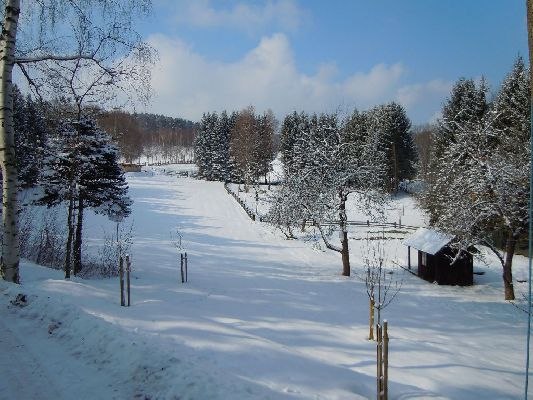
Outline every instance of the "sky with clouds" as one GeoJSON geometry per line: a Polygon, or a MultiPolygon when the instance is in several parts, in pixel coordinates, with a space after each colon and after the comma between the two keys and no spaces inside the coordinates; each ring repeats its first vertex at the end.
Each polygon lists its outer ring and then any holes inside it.
{"type": "Polygon", "coordinates": [[[525,2],[521,0],[298,0],[153,0],[153,14],[138,25],[142,35],[160,54],[153,71],[154,98],[146,111],[196,120],[206,111],[237,110],[252,105],[260,112],[271,108],[279,118],[294,110],[313,112],[349,112],[355,107],[362,110],[381,103],[396,101],[404,105],[414,124],[431,121],[436,117],[454,82],[461,77],[477,78],[484,75],[495,92],[518,55],[527,56],[525,2]]]}

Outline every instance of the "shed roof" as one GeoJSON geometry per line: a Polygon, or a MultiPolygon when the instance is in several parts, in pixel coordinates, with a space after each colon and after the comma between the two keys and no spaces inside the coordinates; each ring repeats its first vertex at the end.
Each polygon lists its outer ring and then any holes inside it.
{"type": "Polygon", "coordinates": [[[404,245],[412,247],[420,251],[433,255],[439,251],[453,240],[454,236],[450,235],[434,230],[426,228],[420,228],[410,236],[406,238],[403,242],[404,245]]]}

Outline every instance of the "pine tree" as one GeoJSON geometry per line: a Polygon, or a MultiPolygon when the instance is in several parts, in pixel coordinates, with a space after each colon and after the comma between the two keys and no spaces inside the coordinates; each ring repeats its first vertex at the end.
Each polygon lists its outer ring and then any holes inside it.
{"type": "Polygon", "coordinates": [[[303,112],[301,112],[295,120],[295,123],[293,127],[292,135],[294,139],[292,146],[292,150],[291,159],[288,167],[285,167],[287,174],[297,173],[300,170],[304,168],[312,162],[312,158],[311,154],[313,149],[311,142],[313,120],[316,126],[316,116],[310,116],[303,112]]]}
{"type": "Polygon", "coordinates": [[[47,135],[48,135],[45,120],[42,113],[42,107],[28,95],[25,99],[19,90],[15,85],[13,93],[14,128],[15,132],[16,154],[19,184],[21,188],[28,188],[36,185],[38,180],[43,161],[47,135]]]}
{"type": "Polygon", "coordinates": [[[113,220],[119,220],[129,215],[131,202],[127,196],[127,187],[124,176],[118,163],[118,152],[115,146],[110,143],[110,137],[98,128],[93,120],[86,118],[79,120],[66,120],[60,124],[58,133],[51,142],[49,153],[45,161],[45,170],[42,176],[42,182],[44,194],[39,203],[51,206],[65,202],[68,204],[67,225],[67,238],[64,267],[66,278],[70,278],[72,263],[74,257],[74,273],[80,272],[81,264],[81,255],[83,211],[88,206],[98,212],[105,213],[113,220]],[[73,226],[76,219],[76,208],[78,212],[76,228],[73,226]]]}
{"type": "Polygon", "coordinates": [[[81,172],[79,181],[76,233],[73,248],[73,270],[75,275],[81,271],[82,267],[81,257],[83,220],[83,212],[85,208],[91,208],[97,213],[107,215],[110,220],[118,223],[130,214],[132,201],[128,196],[128,188],[124,174],[119,162],[119,151],[109,135],[95,126],[93,121],[88,121],[87,129],[92,132],[91,151],[96,154],[92,168],[81,172]]]}
{"type": "Polygon", "coordinates": [[[444,154],[448,148],[457,142],[456,136],[470,129],[476,129],[483,125],[489,106],[486,98],[487,86],[483,78],[478,86],[472,79],[460,78],[453,87],[449,98],[444,105],[442,111],[442,117],[438,122],[437,134],[434,138],[434,149],[428,169],[427,178],[428,187],[420,197],[421,204],[428,213],[432,224],[438,219],[447,203],[449,187],[447,181],[454,180],[454,170],[449,168],[449,160],[444,154]]]}
{"type": "Polygon", "coordinates": [[[281,160],[283,164],[284,172],[285,177],[289,175],[293,165],[295,156],[294,151],[295,142],[299,136],[300,115],[295,110],[293,113],[286,116],[283,121],[280,136],[280,146],[281,160]]]}
{"type": "Polygon", "coordinates": [[[495,126],[503,131],[503,134],[508,137],[511,144],[515,141],[520,143],[524,143],[528,141],[530,136],[529,115],[529,85],[528,70],[522,57],[518,57],[515,62],[511,71],[503,82],[499,92],[494,101],[492,110],[495,120],[495,126]]]}
{"type": "Polygon", "coordinates": [[[379,135],[381,146],[386,153],[387,172],[386,189],[390,192],[395,192],[401,180],[412,178],[414,174],[414,165],[416,161],[416,152],[410,132],[411,123],[403,107],[394,102],[388,104],[375,107],[367,112],[367,129],[376,133],[379,135]]]}
{"type": "Polygon", "coordinates": [[[202,179],[212,180],[213,172],[213,145],[212,141],[218,117],[215,113],[204,113],[202,117],[195,141],[195,161],[198,168],[198,174],[202,179]]]}
{"type": "Polygon", "coordinates": [[[267,175],[271,170],[271,163],[274,158],[273,140],[274,132],[276,128],[277,122],[272,111],[269,110],[261,116],[257,117],[256,123],[257,125],[257,136],[255,148],[255,155],[257,167],[256,179],[263,175],[266,183],[267,175]]]}
{"type": "Polygon", "coordinates": [[[487,91],[489,90],[483,77],[478,85],[471,79],[460,78],[455,84],[452,89],[450,97],[446,102],[442,110],[442,116],[438,124],[438,133],[435,139],[435,159],[439,158],[449,144],[455,142],[455,134],[459,131],[467,124],[478,124],[485,116],[489,107],[486,97],[487,91]]]}
{"type": "Polygon", "coordinates": [[[213,180],[227,181],[230,175],[229,166],[229,157],[230,143],[231,121],[226,111],[223,111],[217,121],[212,136],[213,147],[212,154],[212,168],[213,172],[212,176],[213,180]]]}

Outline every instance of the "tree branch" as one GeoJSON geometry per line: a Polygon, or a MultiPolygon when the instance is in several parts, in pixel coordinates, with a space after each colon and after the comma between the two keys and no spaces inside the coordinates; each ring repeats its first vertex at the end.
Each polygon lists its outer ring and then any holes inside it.
{"type": "Polygon", "coordinates": [[[322,239],[324,242],[324,243],[328,249],[341,253],[342,251],[342,249],[330,243],[322,228],[320,223],[316,223],[315,225],[316,225],[321,235],[322,239]]]}
{"type": "Polygon", "coordinates": [[[86,60],[90,60],[94,61],[98,63],[95,57],[95,54],[78,54],[61,56],[52,54],[45,54],[45,55],[33,57],[24,57],[15,59],[15,63],[19,65],[23,64],[43,62],[46,61],[65,61],[86,60]]]}

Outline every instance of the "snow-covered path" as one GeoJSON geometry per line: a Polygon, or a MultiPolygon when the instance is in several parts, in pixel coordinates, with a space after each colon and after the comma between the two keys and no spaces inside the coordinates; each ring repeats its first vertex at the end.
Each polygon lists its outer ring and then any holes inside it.
{"type": "MultiPolygon", "coordinates": [[[[0,339],[7,326],[14,326],[13,334],[7,333],[1,344],[7,347],[26,345],[23,332],[39,331],[31,335],[38,347],[50,345],[37,361],[45,369],[47,357],[65,358],[65,365],[76,372],[75,361],[81,362],[80,373],[68,379],[80,399],[104,398],[199,399],[363,399],[375,397],[375,345],[368,341],[368,301],[364,285],[357,278],[340,277],[340,259],[336,253],[316,251],[307,243],[288,241],[263,224],[252,222],[225,191],[221,183],[146,174],[130,175],[129,182],[134,204],[135,241],[133,248],[132,306],[126,309],[118,305],[118,280],[61,280],[61,273],[25,264],[22,271],[23,287],[7,287],[0,299],[7,306],[19,289],[30,294],[28,307],[9,307],[5,326],[0,324],[0,339]],[[189,256],[189,283],[180,283],[178,255],[170,235],[178,226],[189,256]],[[84,374],[93,377],[88,382],[102,381],[98,397],[82,386],[73,383],[84,374]],[[52,334],[47,333],[49,324],[62,322],[52,334]]],[[[391,325],[390,389],[391,399],[516,399],[522,394],[525,316],[501,299],[498,269],[488,271],[472,288],[438,287],[407,274],[397,300],[384,313],[391,325]]],[[[38,383],[50,378],[50,392],[40,398],[72,398],[51,368],[36,379],[38,383]]],[[[86,230],[88,237],[99,238],[106,222],[94,216],[86,230]]],[[[352,250],[352,268],[358,271],[360,250],[354,242],[352,250]]],[[[30,365],[36,353],[30,352],[20,363],[30,365]]],[[[0,375],[0,389],[9,387],[4,375],[0,375]]]]}

